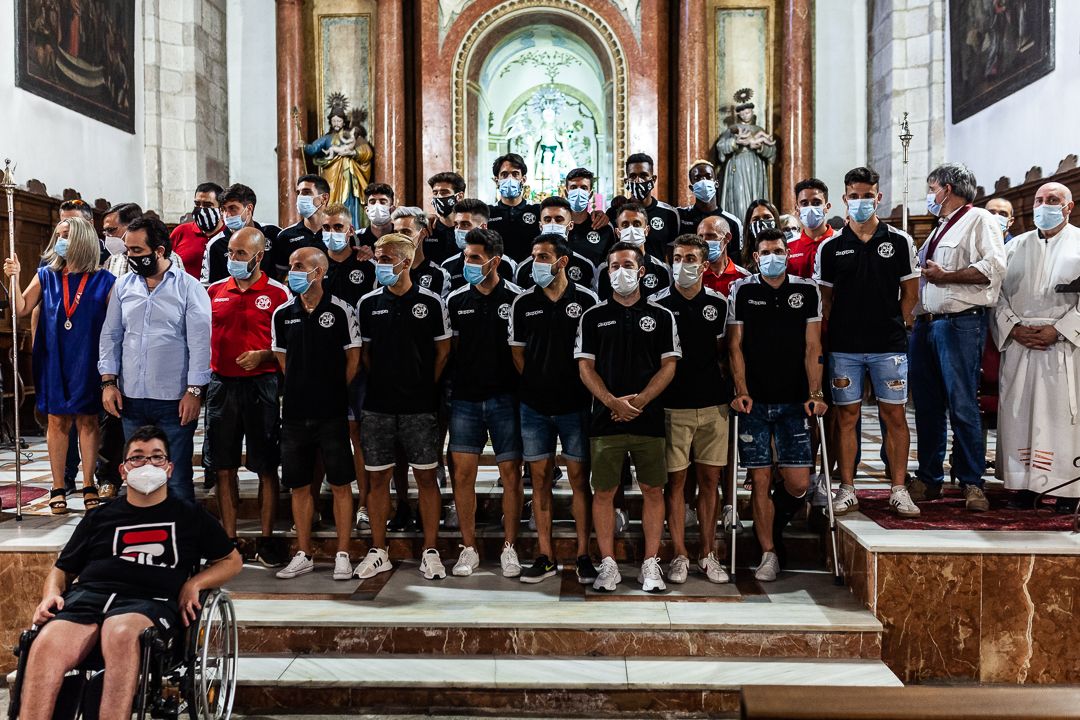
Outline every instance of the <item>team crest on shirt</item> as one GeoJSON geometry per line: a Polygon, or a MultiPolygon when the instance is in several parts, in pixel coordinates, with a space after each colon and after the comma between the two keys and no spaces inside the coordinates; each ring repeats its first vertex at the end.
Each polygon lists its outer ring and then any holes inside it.
{"type": "Polygon", "coordinates": [[[525,224],[530,225],[535,224],[537,219],[535,214],[531,212],[527,212],[522,215],[522,220],[525,224]]]}
{"type": "Polygon", "coordinates": [[[794,309],[798,309],[802,307],[804,303],[804,299],[803,295],[799,294],[793,294],[789,296],[788,301],[789,306],[794,309]]]}
{"type": "Polygon", "coordinates": [[[175,523],[155,523],[116,527],[114,532],[113,551],[114,556],[135,564],[163,568],[176,568],[179,562],[175,531],[175,523]]]}
{"type": "Polygon", "coordinates": [[[498,308],[497,312],[500,319],[507,320],[510,316],[510,305],[507,303],[502,303],[498,308]]]}
{"type": "Polygon", "coordinates": [[[659,217],[655,217],[650,219],[650,225],[653,230],[659,231],[663,229],[665,225],[663,219],[659,217]]]}
{"type": "Polygon", "coordinates": [[[432,276],[426,274],[419,277],[419,283],[422,287],[426,288],[430,288],[432,281],[432,276]]]}
{"type": "Polygon", "coordinates": [[[884,242],[879,245],[876,252],[883,258],[889,258],[893,257],[895,250],[893,244],[890,242],[884,242]]]}
{"type": "Polygon", "coordinates": [[[320,326],[324,328],[328,328],[332,327],[335,321],[334,314],[328,311],[321,314],[318,321],[320,326]]]}
{"type": "Polygon", "coordinates": [[[653,289],[657,287],[658,283],[658,279],[656,275],[652,273],[645,275],[641,282],[645,287],[649,289],[653,289]]]}
{"type": "Polygon", "coordinates": [[[349,273],[349,279],[351,283],[359,285],[364,282],[364,275],[363,271],[359,269],[355,269],[349,273]]]}
{"type": "Polygon", "coordinates": [[[598,244],[600,241],[600,234],[595,231],[590,231],[586,236],[587,241],[592,244],[598,244]]]}
{"type": "Polygon", "coordinates": [[[716,320],[718,316],[718,312],[715,306],[711,305],[708,305],[703,308],[703,316],[707,321],[712,322],[716,320]]]}
{"type": "Polygon", "coordinates": [[[581,305],[575,302],[571,302],[573,303],[568,304],[565,310],[567,315],[572,318],[578,318],[582,313],[582,309],[581,305]]]}
{"type": "Polygon", "coordinates": [[[270,298],[266,295],[261,295],[255,299],[255,304],[256,308],[262,310],[266,310],[270,308],[271,304],[270,298]]]}
{"type": "Polygon", "coordinates": [[[639,326],[643,331],[648,332],[652,332],[656,327],[656,319],[647,316],[642,318],[639,322],[639,326]]]}
{"type": "Polygon", "coordinates": [[[428,313],[428,309],[426,305],[417,303],[413,306],[412,311],[413,316],[419,319],[427,317],[428,313]]]}
{"type": "Polygon", "coordinates": [[[574,281],[579,281],[582,277],[582,273],[580,268],[575,266],[567,267],[567,274],[570,279],[574,281]]]}

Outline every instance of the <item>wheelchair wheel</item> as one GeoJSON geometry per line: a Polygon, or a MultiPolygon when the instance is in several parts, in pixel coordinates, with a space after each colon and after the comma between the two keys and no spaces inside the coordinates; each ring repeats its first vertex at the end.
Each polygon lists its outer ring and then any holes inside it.
{"type": "Polygon", "coordinates": [[[238,647],[238,635],[234,606],[226,592],[218,590],[210,593],[204,602],[195,632],[190,633],[188,647],[190,690],[187,700],[189,714],[192,720],[228,720],[231,716],[235,694],[238,647]]]}

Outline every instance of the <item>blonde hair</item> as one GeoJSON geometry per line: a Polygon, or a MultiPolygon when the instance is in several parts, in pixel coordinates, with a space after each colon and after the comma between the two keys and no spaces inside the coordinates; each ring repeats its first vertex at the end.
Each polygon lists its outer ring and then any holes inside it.
{"type": "Polygon", "coordinates": [[[409,237],[400,233],[389,233],[378,240],[375,245],[375,249],[379,249],[386,248],[392,254],[399,258],[408,259],[410,263],[414,260],[415,248],[414,241],[409,237]]]}
{"type": "Polygon", "coordinates": [[[88,221],[80,217],[64,220],[68,227],[68,251],[64,258],[55,253],[55,245],[59,235],[59,222],[54,232],[49,247],[43,255],[43,260],[50,269],[58,272],[66,268],[71,273],[95,272],[100,269],[101,248],[94,226],[88,221]]]}
{"type": "Polygon", "coordinates": [[[341,215],[342,214],[347,215],[351,217],[351,212],[343,203],[331,203],[322,208],[324,215],[329,216],[341,215]]]}

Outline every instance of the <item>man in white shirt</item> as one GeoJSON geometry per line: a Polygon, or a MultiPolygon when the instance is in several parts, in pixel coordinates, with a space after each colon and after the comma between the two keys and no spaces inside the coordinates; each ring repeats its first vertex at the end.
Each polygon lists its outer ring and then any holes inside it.
{"type": "Polygon", "coordinates": [[[928,177],[927,209],[940,220],[918,253],[922,272],[915,324],[909,347],[909,375],[911,395],[916,407],[918,470],[909,490],[914,501],[939,498],[944,477],[943,466],[947,444],[946,413],[953,430],[952,470],[961,486],[968,511],[984,511],[990,509],[982,489],[985,466],[985,445],[977,399],[978,374],[988,325],[988,309],[996,305],[1005,268],[1005,254],[1000,224],[990,212],[971,206],[977,192],[975,175],[961,163],[947,163],[933,170],[928,177]]]}

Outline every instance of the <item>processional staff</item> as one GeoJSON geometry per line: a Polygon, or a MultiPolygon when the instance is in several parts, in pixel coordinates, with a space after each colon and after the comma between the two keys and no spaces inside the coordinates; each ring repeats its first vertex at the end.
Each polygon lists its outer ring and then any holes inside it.
{"type": "MultiPolygon", "coordinates": [[[[18,319],[16,311],[17,278],[13,275],[10,279],[9,298],[11,311],[12,351],[11,356],[12,360],[13,398],[13,439],[14,445],[16,494],[15,498],[16,510],[16,521],[22,521],[22,485],[20,456],[22,445],[20,422],[18,360],[18,319]]],[[[15,258],[14,192],[16,185],[13,177],[10,159],[5,159],[5,165],[0,186],[5,191],[8,215],[9,256],[15,258]]]]}

